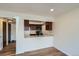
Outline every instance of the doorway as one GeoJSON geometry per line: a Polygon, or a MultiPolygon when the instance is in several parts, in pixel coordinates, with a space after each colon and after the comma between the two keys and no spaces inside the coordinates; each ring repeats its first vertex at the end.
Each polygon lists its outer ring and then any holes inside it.
{"type": "Polygon", "coordinates": [[[11,23],[8,23],[8,44],[11,43],[11,23]]]}
{"type": "MultiPolygon", "coordinates": [[[[2,44],[3,48],[4,49],[0,50],[0,55],[4,55],[2,56],[7,55],[15,55],[16,53],[16,20],[12,18],[8,19],[10,18],[1,18],[2,22],[1,20],[2,24],[0,27],[2,27],[2,39],[1,38],[0,40],[2,40],[3,43],[2,44]]],[[[0,42],[0,44],[1,44],[1,43],[0,42]]]]}

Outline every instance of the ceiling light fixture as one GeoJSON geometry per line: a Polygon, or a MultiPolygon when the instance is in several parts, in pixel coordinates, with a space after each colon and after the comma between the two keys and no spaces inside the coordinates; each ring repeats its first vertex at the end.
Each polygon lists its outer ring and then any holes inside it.
{"type": "Polygon", "coordinates": [[[55,11],[53,10],[55,9],[50,9],[51,12],[55,11]]]}

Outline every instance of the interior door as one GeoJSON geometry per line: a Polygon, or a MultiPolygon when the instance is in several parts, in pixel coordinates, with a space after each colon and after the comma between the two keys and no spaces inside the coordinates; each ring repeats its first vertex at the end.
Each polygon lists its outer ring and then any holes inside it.
{"type": "Polygon", "coordinates": [[[11,23],[8,23],[8,43],[12,42],[11,41],[11,23]]]}
{"type": "Polygon", "coordinates": [[[6,22],[3,21],[3,49],[6,45],[6,22]]]}

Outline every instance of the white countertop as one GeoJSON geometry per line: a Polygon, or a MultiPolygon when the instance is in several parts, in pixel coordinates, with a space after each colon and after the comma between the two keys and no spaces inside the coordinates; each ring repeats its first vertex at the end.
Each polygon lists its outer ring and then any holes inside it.
{"type": "Polygon", "coordinates": [[[53,37],[53,35],[41,35],[39,36],[26,36],[23,38],[28,38],[39,37],[51,37],[49,36],[53,37]]]}

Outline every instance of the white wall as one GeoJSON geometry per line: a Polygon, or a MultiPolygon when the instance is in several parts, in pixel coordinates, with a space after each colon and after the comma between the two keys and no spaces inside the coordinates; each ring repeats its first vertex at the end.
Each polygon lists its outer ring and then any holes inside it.
{"type": "Polygon", "coordinates": [[[37,36],[37,39],[36,37],[32,38],[31,37],[27,38],[29,37],[24,38],[24,20],[21,19],[23,18],[17,17],[16,18],[16,54],[17,54],[25,52],[34,50],[39,49],[51,47],[53,47],[53,35],[51,38],[50,36],[44,37],[39,37],[39,40],[37,36]]]}
{"type": "Polygon", "coordinates": [[[11,41],[14,40],[16,40],[16,24],[15,23],[11,23],[11,41]]]}
{"type": "MultiPolygon", "coordinates": [[[[16,53],[19,53],[23,51],[24,49],[23,50],[23,45],[24,41],[23,43],[24,39],[24,20],[20,17],[16,17],[16,53]]],[[[25,47],[27,47],[26,44],[25,47]]]]}
{"type": "Polygon", "coordinates": [[[79,55],[79,8],[77,9],[76,9],[72,11],[71,11],[68,13],[64,14],[61,16],[57,18],[56,19],[55,24],[53,25],[55,25],[54,29],[55,27],[54,32],[55,30],[55,35],[54,46],[58,49],[69,55],[79,55]]]}
{"type": "Polygon", "coordinates": [[[47,36],[47,37],[46,36],[44,37],[42,36],[42,37],[27,37],[27,38],[24,38],[24,40],[21,42],[22,43],[22,49],[20,51],[17,52],[18,55],[19,53],[23,53],[28,51],[33,51],[33,50],[42,49],[43,48],[53,47],[53,37],[52,36],[47,36]],[[23,42],[23,43],[22,42],[23,42]]]}

